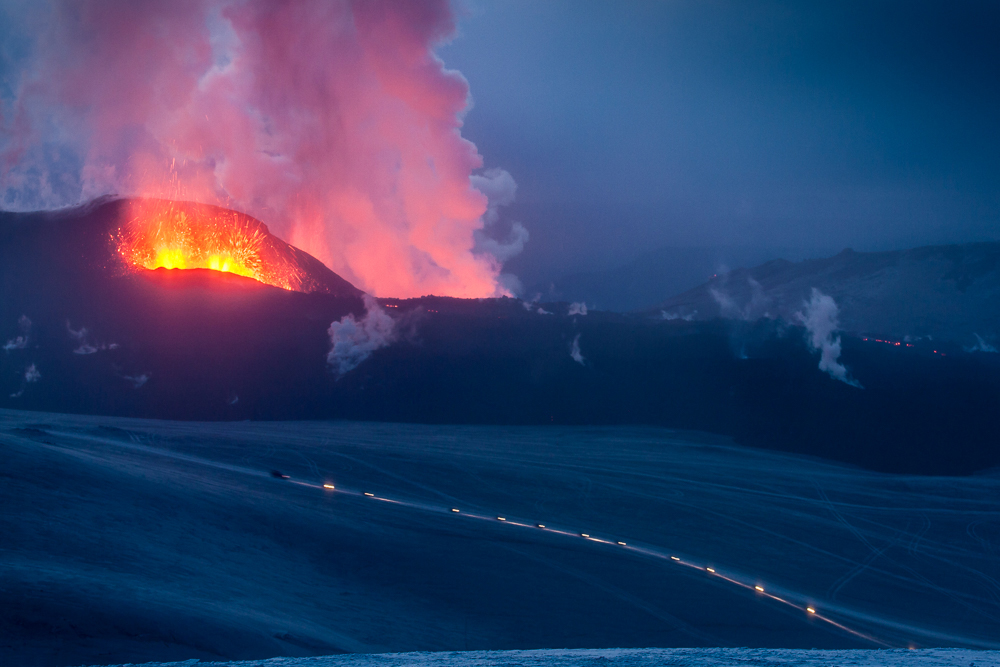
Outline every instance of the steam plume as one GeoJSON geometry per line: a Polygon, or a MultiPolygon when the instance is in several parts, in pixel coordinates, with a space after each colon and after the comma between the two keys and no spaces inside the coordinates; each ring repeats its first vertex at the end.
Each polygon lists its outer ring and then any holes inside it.
{"type": "Polygon", "coordinates": [[[78,342],[78,346],[73,352],[78,355],[87,355],[96,353],[102,350],[113,350],[119,347],[117,343],[94,345],[88,342],[88,328],[82,327],[78,330],[73,329],[70,322],[66,321],[67,330],[71,337],[78,342]]]}
{"type": "Polygon", "coordinates": [[[22,385],[20,390],[14,393],[10,394],[10,398],[20,398],[24,393],[28,384],[38,382],[41,378],[41,374],[34,363],[31,363],[25,370],[22,385]]]}
{"type": "Polygon", "coordinates": [[[22,315],[18,321],[19,330],[21,335],[7,341],[3,348],[8,353],[13,350],[23,349],[27,348],[32,324],[30,319],[26,315],[22,315]]]}
{"type": "Polygon", "coordinates": [[[27,368],[24,375],[24,379],[26,383],[33,383],[38,381],[41,377],[41,375],[34,364],[30,364],[27,368]]]}
{"type": "Polygon", "coordinates": [[[331,324],[328,330],[332,347],[326,359],[338,376],[342,376],[362,363],[376,350],[392,343],[396,339],[395,322],[378,304],[372,297],[365,295],[366,315],[359,320],[350,314],[331,324]]]}
{"type": "Polygon", "coordinates": [[[977,344],[974,346],[964,348],[968,352],[978,352],[997,353],[998,351],[996,347],[986,342],[977,332],[973,334],[977,340],[977,344]]]}
{"type": "Polygon", "coordinates": [[[817,289],[813,287],[810,300],[804,303],[805,310],[796,314],[806,328],[809,335],[808,340],[812,349],[820,352],[819,369],[827,373],[832,377],[853,386],[861,388],[860,384],[850,376],[846,368],[838,361],[841,353],[840,337],[834,333],[839,328],[838,315],[838,308],[833,298],[823,294],[817,289]]]}
{"type": "Polygon", "coordinates": [[[581,352],[579,342],[581,334],[577,334],[572,341],[570,351],[570,355],[573,360],[582,365],[585,365],[585,359],[581,352]]]}
{"type": "Polygon", "coordinates": [[[122,377],[132,385],[134,389],[138,389],[145,385],[150,378],[150,374],[144,373],[136,376],[124,376],[122,377]]]}
{"type": "Polygon", "coordinates": [[[719,306],[721,317],[729,319],[739,319],[749,321],[755,320],[761,317],[769,317],[765,309],[769,301],[760,283],[751,276],[747,276],[747,281],[751,291],[750,298],[741,309],[734,299],[722,289],[710,288],[710,294],[719,306]]]}
{"type": "MultiPolygon", "coordinates": [[[[669,313],[665,310],[661,310],[661,318],[666,321],[681,320],[688,322],[692,321],[699,311],[695,310],[691,313],[683,315],[673,312],[669,313]]],[[[713,296],[718,301],[715,290],[712,290],[713,296]]]]}
{"type": "Polygon", "coordinates": [[[369,293],[405,297],[434,294],[464,297],[498,296],[508,291],[500,282],[501,263],[522,248],[528,232],[516,223],[505,234],[494,229],[498,207],[513,200],[515,185],[508,173],[494,170],[475,177],[483,159],[460,131],[470,92],[462,75],[446,69],[433,50],[454,35],[454,17],[448,0],[300,0],[292,3],[263,0],[42,0],[5,4],[0,10],[0,57],[9,78],[0,96],[0,206],[9,209],[51,208],[110,193],[164,197],[230,205],[263,219],[277,235],[312,254],[369,293]]]}
{"type": "Polygon", "coordinates": [[[568,311],[568,316],[579,315],[585,316],[588,312],[587,307],[585,302],[575,302],[570,304],[568,311]]]}

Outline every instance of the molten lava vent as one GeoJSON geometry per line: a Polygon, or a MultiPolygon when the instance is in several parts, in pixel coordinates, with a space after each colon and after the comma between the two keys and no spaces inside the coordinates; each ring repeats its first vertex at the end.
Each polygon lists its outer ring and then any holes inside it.
{"type": "Polygon", "coordinates": [[[264,223],[242,213],[218,207],[184,202],[142,199],[130,201],[125,208],[126,220],[115,235],[116,250],[128,266],[138,269],[205,269],[242,275],[269,285],[292,291],[329,293],[339,296],[358,296],[361,292],[310,255],[282,241],[270,233],[264,223]]]}

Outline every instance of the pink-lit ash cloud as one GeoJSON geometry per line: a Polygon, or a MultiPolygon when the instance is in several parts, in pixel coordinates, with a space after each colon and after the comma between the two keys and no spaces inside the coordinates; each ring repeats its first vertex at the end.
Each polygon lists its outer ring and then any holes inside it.
{"type": "Polygon", "coordinates": [[[0,207],[11,209],[50,208],[109,193],[166,197],[227,205],[263,219],[278,236],[312,254],[364,290],[379,296],[411,297],[426,294],[477,297],[505,294],[500,263],[521,247],[528,233],[517,225],[510,241],[497,243],[484,228],[496,221],[495,208],[513,198],[514,180],[498,169],[478,174],[484,163],[475,146],[461,137],[462,116],[469,104],[469,86],[460,73],[447,70],[433,49],[454,35],[456,20],[448,0],[305,0],[294,2],[205,0],[53,1],[6,7],[7,17],[27,55],[7,58],[13,86],[0,104],[0,207]]]}

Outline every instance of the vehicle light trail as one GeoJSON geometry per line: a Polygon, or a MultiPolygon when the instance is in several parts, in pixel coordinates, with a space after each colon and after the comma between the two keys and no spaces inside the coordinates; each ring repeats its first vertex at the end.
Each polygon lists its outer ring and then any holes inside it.
{"type": "MultiPolygon", "coordinates": [[[[590,539],[590,534],[548,527],[544,524],[504,521],[503,525],[531,528],[556,536],[579,539],[585,535],[585,539],[627,550],[644,557],[658,559],[704,573],[735,586],[802,612],[808,619],[815,619],[841,631],[876,645],[890,647],[888,642],[849,627],[818,611],[813,602],[791,591],[782,592],[783,597],[757,589],[760,584],[746,583],[750,578],[735,574],[727,575],[709,567],[684,560],[660,547],[618,543],[597,539],[590,539]]],[[[362,499],[366,497],[404,507],[434,513],[496,523],[497,515],[462,512],[455,508],[412,501],[376,497],[374,493],[338,488],[329,482],[316,483],[290,479],[288,475],[222,462],[134,442],[128,443],[114,441],[114,446],[204,466],[261,479],[268,479],[270,483],[290,485],[362,499]]],[[[970,644],[996,649],[997,644],[938,632],[863,613],[840,604],[833,608],[838,614],[903,633],[910,633],[933,637],[935,641],[970,644]]],[[[80,441],[98,443],[105,446],[109,444],[106,439],[78,433],[52,430],[50,433],[80,441]]],[[[71,452],[77,456],[89,458],[93,455],[63,445],[33,442],[38,447],[71,452]]],[[[908,643],[896,642],[901,647],[908,643]]]]}

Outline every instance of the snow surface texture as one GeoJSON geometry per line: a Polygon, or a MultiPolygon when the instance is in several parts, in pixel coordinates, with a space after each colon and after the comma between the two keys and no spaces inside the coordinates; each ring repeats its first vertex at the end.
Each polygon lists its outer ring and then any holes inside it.
{"type": "Polygon", "coordinates": [[[342,655],[306,658],[275,658],[270,660],[211,663],[194,661],[163,663],[147,663],[144,667],[184,667],[195,664],[201,667],[492,667],[500,665],[516,665],[520,667],[656,667],[665,666],[690,667],[716,667],[758,665],[817,667],[876,667],[915,666],[926,667],[987,667],[1000,664],[1000,652],[952,649],[894,650],[852,650],[830,651],[775,649],[644,649],[485,651],[435,653],[409,653],[362,655],[342,655]]]}
{"type": "Polygon", "coordinates": [[[690,432],[646,428],[449,426],[336,422],[171,422],[0,410],[0,535],[0,663],[14,665],[64,666],[200,659],[215,661],[420,651],[673,646],[842,649],[929,647],[1000,648],[998,474],[945,478],[882,475],[787,454],[736,447],[727,439],[690,432]]]}

